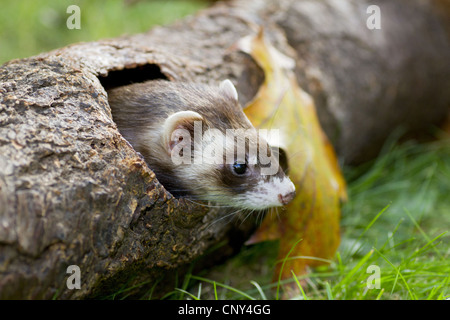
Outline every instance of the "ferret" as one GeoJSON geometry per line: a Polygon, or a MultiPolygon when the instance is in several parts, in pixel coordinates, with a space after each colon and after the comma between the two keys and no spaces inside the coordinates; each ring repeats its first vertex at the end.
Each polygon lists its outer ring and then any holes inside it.
{"type": "Polygon", "coordinates": [[[141,83],[136,83],[108,90],[108,98],[114,120],[121,134],[142,156],[161,184],[176,197],[184,196],[199,200],[213,202],[219,205],[252,210],[261,210],[288,204],[295,197],[295,186],[286,174],[279,162],[279,150],[275,147],[271,147],[252,125],[239,104],[237,91],[231,81],[227,79],[221,82],[219,86],[161,80],[153,80],[141,83]],[[259,161],[263,154],[270,163],[259,161]],[[269,175],[263,172],[270,168],[275,168],[269,175]],[[245,148],[238,148],[238,141],[245,144],[245,148]]]}

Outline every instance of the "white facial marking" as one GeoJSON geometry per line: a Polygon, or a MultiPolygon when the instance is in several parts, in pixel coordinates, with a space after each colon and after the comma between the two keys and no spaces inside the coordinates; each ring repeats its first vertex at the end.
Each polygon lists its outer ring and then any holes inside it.
{"type": "Polygon", "coordinates": [[[267,182],[263,181],[260,181],[255,188],[254,191],[245,193],[243,201],[248,208],[253,209],[263,209],[273,207],[281,206],[279,199],[279,195],[286,195],[295,192],[295,186],[292,182],[288,177],[278,178],[280,177],[274,177],[267,182]]]}

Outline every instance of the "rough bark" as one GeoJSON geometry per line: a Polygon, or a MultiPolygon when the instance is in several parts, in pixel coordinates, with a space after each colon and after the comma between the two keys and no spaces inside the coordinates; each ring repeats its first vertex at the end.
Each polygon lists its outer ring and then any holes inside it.
{"type": "Polygon", "coordinates": [[[144,34],[73,45],[26,59],[9,61],[0,68],[0,298],[58,298],[67,299],[98,297],[116,292],[126,283],[129,287],[140,284],[134,292],[146,292],[164,276],[196,259],[208,249],[222,241],[240,244],[255,226],[251,218],[239,223],[220,218],[227,214],[226,210],[206,207],[174,198],[164,190],[143,160],[120,135],[111,117],[105,87],[157,78],[212,83],[229,78],[236,84],[243,105],[252,99],[263,79],[262,71],[249,56],[233,49],[233,44],[242,37],[255,32],[255,25],[263,26],[267,35],[277,48],[297,61],[297,76],[301,86],[314,96],[322,124],[342,158],[349,162],[365,160],[374,155],[394,128],[402,124],[411,132],[420,132],[443,120],[450,104],[449,56],[448,11],[438,10],[431,2],[415,0],[379,1],[284,1],[254,1],[219,4],[170,26],[155,28],[144,34]],[[370,31],[365,27],[366,7],[377,3],[382,11],[382,29],[370,31]],[[81,289],[69,290],[66,285],[68,265],[79,265],[81,272],[81,289]]]}

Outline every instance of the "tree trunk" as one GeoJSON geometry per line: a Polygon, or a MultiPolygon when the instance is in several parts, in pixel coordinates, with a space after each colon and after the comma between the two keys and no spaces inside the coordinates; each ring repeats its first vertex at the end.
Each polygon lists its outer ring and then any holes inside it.
{"type": "Polygon", "coordinates": [[[174,274],[174,269],[185,266],[219,243],[227,243],[221,254],[228,255],[250,235],[255,226],[253,219],[230,223],[225,209],[209,208],[174,198],[162,187],[143,160],[119,133],[112,119],[105,88],[141,81],[160,78],[176,81],[216,83],[228,77],[235,83],[243,106],[253,98],[264,78],[261,68],[247,55],[232,48],[241,37],[257,32],[256,25],[263,26],[267,36],[278,49],[296,60],[296,74],[301,86],[314,97],[322,125],[342,158],[350,164],[374,157],[393,129],[401,125],[410,133],[420,133],[443,120],[450,104],[450,83],[448,10],[443,1],[398,0],[394,1],[323,1],[273,0],[218,3],[210,8],[170,26],[154,28],[147,33],[96,42],[76,44],[26,59],[11,61],[0,67],[0,298],[39,299],[57,298],[64,299],[103,297],[116,292],[125,284],[136,293],[148,292],[157,281],[174,274]],[[369,30],[366,26],[368,5],[378,5],[381,10],[381,30],[369,30]],[[80,267],[81,289],[68,289],[66,281],[70,275],[66,270],[71,264],[80,267]]]}

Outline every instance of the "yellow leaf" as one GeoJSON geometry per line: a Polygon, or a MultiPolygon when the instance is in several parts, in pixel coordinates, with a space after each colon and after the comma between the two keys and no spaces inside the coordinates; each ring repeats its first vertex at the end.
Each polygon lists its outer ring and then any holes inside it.
{"type": "Polygon", "coordinates": [[[283,261],[294,244],[298,242],[281,270],[281,263],[277,264],[274,279],[277,279],[281,271],[281,279],[292,277],[291,269],[297,276],[305,273],[308,266],[316,266],[333,257],[340,241],[340,202],[346,200],[346,186],[334,150],[320,126],[312,98],[298,86],[293,70],[294,61],[276,50],[268,41],[261,30],[257,35],[245,37],[238,42],[238,48],[252,56],[265,73],[265,80],[255,98],[243,110],[257,129],[279,129],[282,145],[289,158],[289,175],[296,187],[297,196],[282,212],[269,212],[260,227],[248,242],[253,243],[266,240],[280,239],[279,261],[283,261]]]}

